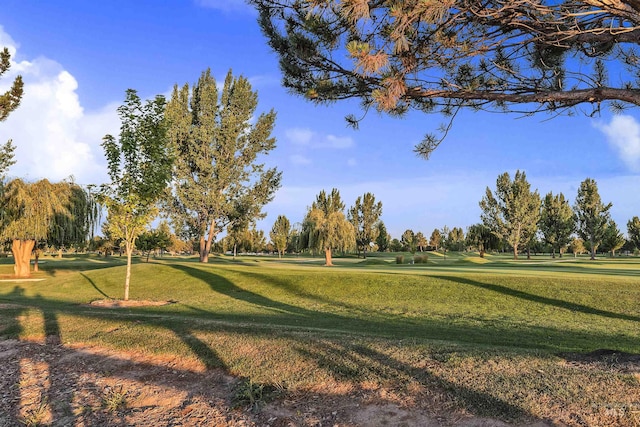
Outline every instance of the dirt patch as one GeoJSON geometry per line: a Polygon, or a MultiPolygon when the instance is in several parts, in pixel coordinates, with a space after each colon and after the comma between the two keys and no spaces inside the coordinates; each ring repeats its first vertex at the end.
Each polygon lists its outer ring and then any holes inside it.
{"type": "Polygon", "coordinates": [[[95,300],[90,303],[91,306],[97,306],[107,308],[122,308],[135,307],[158,306],[162,306],[176,303],[173,301],[161,301],[139,300],[126,300],[106,299],[104,300],[95,300]]]}
{"type": "MultiPolygon", "coordinates": [[[[395,402],[380,398],[384,390],[348,390],[320,393],[306,392],[284,393],[265,405],[238,405],[235,400],[244,380],[234,377],[221,370],[204,370],[202,365],[177,358],[153,356],[142,353],[121,353],[94,347],[66,346],[11,340],[0,340],[0,427],[20,425],[81,426],[151,426],[166,425],[199,426],[279,427],[438,426],[499,427],[507,424],[497,420],[478,418],[456,410],[435,413],[427,400],[415,398],[423,404],[399,400],[395,402]]],[[[542,426],[546,424],[537,423],[530,426],[542,426]]]]}

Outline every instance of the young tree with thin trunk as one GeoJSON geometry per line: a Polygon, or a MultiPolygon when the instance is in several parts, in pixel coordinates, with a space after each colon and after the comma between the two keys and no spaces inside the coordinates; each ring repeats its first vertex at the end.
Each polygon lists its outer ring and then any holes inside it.
{"type": "Polygon", "coordinates": [[[539,227],[546,243],[552,247],[552,256],[554,259],[557,250],[560,254],[562,258],[561,248],[565,247],[571,240],[571,236],[575,229],[575,220],[573,211],[562,193],[554,196],[550,191],[545,197],[543,202],[539,227]]]}
{"type": "Polygon", "coordinates": [[[520,248],[531,240],[537,230],[540,213],[541,200],[537,191],[531,192],[530,185],[527,181],[525,172],[517,170],[513,182],[507,172],[497,178],[495,195],[487,186],[486,194],[480,202],[480,206],[483,212],[481,216],[483,223],[495,233],[505,239],[513,248],[514,259],[518,259],[518,253],[520,248]]]}
{"type": "Polygon", "coordinates": [[[199,240],[200,262],[208,262],[209,252],[217,234],[237,222],[248,223],[265,216],[260,212],[264,205],[272,200],[281,180],[281,174],[276,168],[266,169],[263,163],[258,162],[259,156],[268,154],[275,146],[275,138],[271,137],[276,115],[274,111],[256,116],[258,99],[248,80],[242,76],[235,78],[229,70],[220,93],[210,70],[206,70],[191,89],[187,83],[181,88],[175,85],[165,113],[170,124],[169,136],[176,155],[173,173],[173,198],[170,209],[176,230],[181,235],[199,240]]]}
{"type": "Polygon", "coordinates": [[[585,247],[584,242],[582,239],[578,238],[573,238],[569,244],[569,248],[574,255],[575,259],[579,253],[580,254],[587,252],[587,250],[585,247]]]}
{"type": "Polygon", "coordinates": [[[591,260],[595,260],[596,251],[602,242],[605,235],[610,216],[609,211],[612,206],[611,202],[606,205],[603,203],[599,194],[596,181],[590,178],[586,178],[581,184],[579,188],[574,206],[577,233],[585,242],[590,250],[591,260]]]}
{"type": "Polygon", "coordinates": [[[375,197],[372,193],[365,193],[364,195],[357,198],[354,205],[349,209],[348,218],[353,225],[356,235],[356,243],[357,247],[362,249],[364,258],[366,259],[366,252],[372,242],[376,239],[378,230],[376,226],[382,213],[382,202],[376,202],[375,197]]]}
{"type": "Polygon", "coordinates": [[[100,197],[101,202],[108,210],[107,225],[111,238],[123,240],[127,259],[125,282],[124,301],[129,299],[132,254],[138,237],[158,213],[157,204],[164,195],[171,176],[171,169],[173,157],[167,136],[167,123],[164,118],[165,98],[159,95],[144,104],[134,89],[127,90],[124,104],[117,109],[121,124],[119,139],[107,134],[103,139],[102,145],[105,151],[111,183],[102,186],[100,197]]]}
{"type": "Polygon", "coordinates": [[[415,234],[416,245],[420,252],[424,252],[424,251],[428,244],[428,242],[426,238],[422,232],[419,232],[415,234]]]}
{"type": "Polygon", "coordinates": [[[345,207],[342,201],[338,190],[334,188],[328,196],[324,190],[319,193],[309,210],[305,218],[303,225],[303,231],[308,237],[309,248],[324,250],[325,258],[325,266],[333,266],[332,259],[332,249],[338,249],[345,250],[355,245],[355,231],[352,224],[348,221],[343,212],[345,207]]]}
{"type": "Polygon", "coordinates": [[[287,217],[283,215],[279,215],[276,220],[270,232],[270,238],[278,253],[278,257],[282,258],[287,248],[290,239],[291,233],[291,226],[290,222],[287,217]]]}

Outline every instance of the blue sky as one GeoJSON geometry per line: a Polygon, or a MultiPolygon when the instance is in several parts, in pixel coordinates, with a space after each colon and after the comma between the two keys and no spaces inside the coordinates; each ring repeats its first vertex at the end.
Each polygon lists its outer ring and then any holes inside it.
{"type": "Polygon", "coordinates": [[[524,118],[513,115],[465,112],[459,115],[450,134],[427,162],[415,156],[412,149],[423,137],[441,124],[442,117],[414,112],[399,120],[369,112],[358,131],[345,126],[344,115],[360,113],[357,100],[319,107],[281,88],[277,58],[269,49],[257,25],[255,13],[240,0],[113,0],[109,2],[4,0],[0,13],[0,44],[15,51],[13,71],[0,79],[0,90],[5,89],[16,72],[24,76],[26,93],[21,107],[0,126],[0,142],[12,138],[17,146],[17,164],[9,171],[12,176],[58,180],[73,175],[80,184],[107,182],[105,162],[99,143],[106,133],[118,134],[119,123],[115,110],[122,102],[126,88],[136,89],[143,97],[169,93],[174,84],[193,83],[208,66],[220,81],[229,69],[250,79],[259,95],[259,111],[276,110],[278,115],[275,133],[279,146],[264,160],[283,171],[283,185],[273,202],[264,208],[269,216],[258,225],[267,231],[279,213],[287,215],[293,223],[301,221],[318,191],[338,187],[348,207],[364,192],[372,192],[383,204],[383,219],[394,238],[408,228],[428,234],[435,228],[467,226],[480,220],[479,202],[487,185],[494,189],[496,177],[506,171],[525,170],[530,183],[543,194],[562,192],[573,202],[578,184],[588,176],[597,180],[604,202],[613,202],[612,215],[624,232],[629,218],[640,213],[640,110],[632,109],[617,117],[605,111],[597,118],[582,116],[552,118],[546,115],[524,118]]]}

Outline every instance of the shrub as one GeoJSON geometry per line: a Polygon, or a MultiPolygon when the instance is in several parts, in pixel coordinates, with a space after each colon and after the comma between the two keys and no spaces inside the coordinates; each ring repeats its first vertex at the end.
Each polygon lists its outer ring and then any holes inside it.
{"type": "Polygon", "coordinates": [[[428,261],[428,255],[423,255],[419,256],[415,256],[414,259],[414,263],[417,264],[426,264],[428,261]]]}
{"type": "Polygon", "coordinates": [[[404,255],[397,255],[396,258],[396,264],[403,264],[404,262],[404,255]]]}

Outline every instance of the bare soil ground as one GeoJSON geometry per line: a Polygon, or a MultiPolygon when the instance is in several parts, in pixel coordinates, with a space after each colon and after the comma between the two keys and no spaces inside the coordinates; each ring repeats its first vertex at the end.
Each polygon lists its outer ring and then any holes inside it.
{"type": "MultiPolygon", "coordinates": [[[[406,402],[375,398],[385,390],[371,390],[367,393],[351,391],[321,394],[309,392],[296,395],[285,393],[265,405],[234,402],[243,379],[234,378],[219,370],[207,370],[180,360],[171,360],[139,354],[126,354],[110,352],[97,348],[71,348],[60,345],[56,337],[48,337],[44,343],[9,340],[0,341],[0,426],[28,425],[81,426],[267,426],[279,427],[300,426],[430,426],[457,425],[471,427],[507,426],[501,421],[474,417],[453,409],[443,413],[441,408],[434,410],[433,402],[406,402]]],[[[528,426],[543,426],[548,424],[537,422],[528,426]]]]}

